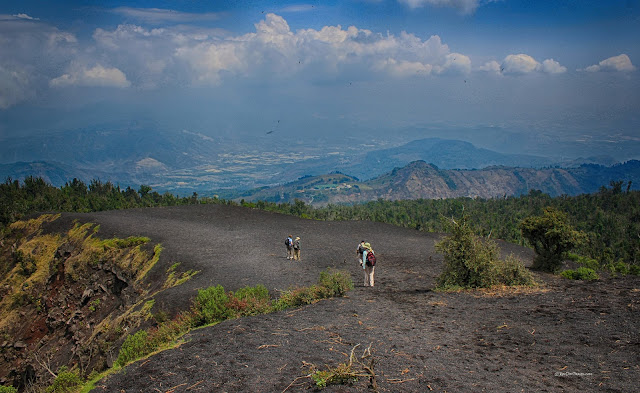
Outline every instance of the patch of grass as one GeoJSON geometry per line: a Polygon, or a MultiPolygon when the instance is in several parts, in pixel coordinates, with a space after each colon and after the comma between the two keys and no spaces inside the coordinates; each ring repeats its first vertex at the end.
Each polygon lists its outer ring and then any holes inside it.
{"type": "Polygon", "coordinates": [[[181,273],[182,274],[178,277],[176,270],[181,263],[177,262],[168,268],[167,271],[168,276],[163,285],[163,289],[171,288],[182,284],[187,281],[194,276],[199,273],[199,271],[195,271],[191,269],[181,273]]]}
{"type": "Polygon", "coordinates": [[[139,237],[131,236],[123,240],[119,238],[108,239],[103,241],[103,245],[105,249],[110,248],[114,248],[118,249],[134,247],[148,243],[151,240],[147,237],[139,237]]]}
{"type": "Polygon", "coordinates": [[[18,390],[12,386],[0,386],[0,393],[18,393],[18,390]]]}

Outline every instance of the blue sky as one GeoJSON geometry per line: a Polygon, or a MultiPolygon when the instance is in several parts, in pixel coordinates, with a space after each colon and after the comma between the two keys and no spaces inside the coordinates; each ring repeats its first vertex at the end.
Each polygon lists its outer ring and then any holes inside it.
{"type": "Polygon", "coordinates": [[[463,128],[491,126],[572,140],[601,139],[611,142],[640,141],[640,43],[640,1],[542,0],[369,0],[296,2],[250,1],[0,1],[0,133],[8,136],[55,130],[101,127],[145,121],[170,129],[189,129],[207,134],[258,134],[282,119],[282,133],[301,135],[343,134],[352,130],[364,130],[383,136],[402,128],[434,125],[463,128]]]}

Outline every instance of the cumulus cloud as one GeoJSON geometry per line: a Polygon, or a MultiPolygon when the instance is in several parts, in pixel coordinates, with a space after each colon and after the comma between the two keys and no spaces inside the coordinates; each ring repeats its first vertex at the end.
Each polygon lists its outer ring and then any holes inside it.
{"type": "Polygon", "coordinates": [[[567,68],[563,66],[558,62],[552,59],[547,59],[542,62],[542,71],[548,73],[552,74],[556,74],[565,73],[567,70],[567,68]]]}
{"type": "Polygon", "coordinates": [[[123,72],[116,68],[111,67],[107,68],[99,64],[91,68],[78,67],[69,73],[64,74],[50,81],[50,87],[56,87],[79,86],[94,87],[113,87],[122,88],[129,87],[130,83],[123,72]]]}
{"type": "MultiPolygon", "coordinates": [[[[500,66],[500,72],[504,74],[522,75],[537,72],[542,72],[552,74],[558,74],[566,72],[568,70],[554,59],[547,59],[540,63],[530,56],[526,54],[512,54],[505,57],[505,58],[500,66]]],[[[495,70],[496,66],[495,62],[485,64],[484,70],[489,71],[495,70]]]]}
{"type": "Polygon", "coordinates": [[[611,57],[601,61],[596,65],[592,65],[584,69],[584,71],[591,72],[607,71],[614,72],[628,72],[636,70],[636,67],[632,63],[628,55],[624,54],[619,54],[621,55],[611,57]]]}
{"type": "Polygon", "coordinates": [[[444,64],[435,66],[435,72],[438,74],[468,74],[471,70],[471,61],[469,57],[459,53],[452,53],[446,55],[444,64]]]}
{"type": "Polygon", "coordinates": [[[525,74],[540,70],[541,64],[537,62],[534,58],[528,55],[524,54],[512,54],[505,57],[501,67],[502,72],[506,74],[525,74]]]}
{"type": "Polygon", "coordinates": [[[450,7],[455,8],[459,10],[464,13],[472,13],[478,8],[480,4],[480,0],[398,0],[399,2],[404,4],[413,9],[422,7],[427,6],[450,7]]]}
{"type": "Polygon", "coordinates": [[[213,33],[202,30],[187,31],[174,27],[167,27],[160,29],[149,29],[134,25],[121,25],[113,30],[96,29],[93,36],[97,46],[107,54],[111,64],[127,72],[127,76],[133,84],[153,87],[154,84],[181,83],[196,85],[217,85],[227,78],[242,77],[280,77],[289,78],[299,74],[308,78],[333,76],[348,69],[357,69],[360,75],[382,72],[394,77],[406,77],[410,75],[444,75],[454,73],[468,73],[471,69],[471,60],[465,55],[451,52],[438,35],[425,40],[405,32],[395,35],[390,34],[384,35],[355,27],[325,26],[320,29],[304,29],[292,31],[284,17],[269,13],[255,25],[255,32],[233,36],[213,33]]]}
{"type": "Polygon", "coordinates": [[[501,64],[494,60],[493,61],[487,62],[483,65],[478,68],[480,69],[478,70],[487,72],[500,73],[501,71],[501,64]]]}

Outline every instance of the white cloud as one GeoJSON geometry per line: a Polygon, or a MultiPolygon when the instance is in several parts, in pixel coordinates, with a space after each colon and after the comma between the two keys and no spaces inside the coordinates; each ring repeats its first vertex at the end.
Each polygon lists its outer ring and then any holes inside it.
{"type": "Polygon", "coordinates": [[[459,10],[464,13],[472,13],[478,8],[480,4],[480,0],[397,0],[401,3],[405,4],[412,9],[419,8],[426,6],[430,6],[447,7],[455,8],[459,10]]]}
{"type": "Polygon", "coordinates": [[[22,19],[31,20],[39,20],[39,18],[34,18],[24,13],[20,13],[12,16],[22,19]]]}
{"type": "Polygon", "coordinates": [[[497,73],[499,74],[501,71],[501,64],[494,60],[493,61],[487,62],[483,65],[479,67],[480,72],[481,71],[497,73]]]}
{"type": "MultiPolygon", "coordinates": [[[[112,29],[96,28],[90,41],[79,41],[74,35],[39,22],[10,16],[0,24],[0,53],[7,54],[0,61],[7,77],[9,70],[25,70],[20,78],[14,77],[12,86],[29,85],[32,92],[47,87],[84,86],[154,88],[174,86],[215,86],[239,78],[272,81],[276,78],[304,81],[323,81],[344,78],[376,78],[438,77],[455,74],[468,74],[473,71],[471,59],[465,54],[453,52],[437,34],[425,39],[404,31],[398,34],[383,34],[355,27],[327,26],[292,31],[286,19],[276,14],[268,14],[254,25],[255,32],[234,35],[227,31],[188,25],[177,25],[151,28],[133,24],[122,24],[112,29]]],[[[539,63],[526,53],[506,56],[502,64],[492,60],[474,70],[511,74],[524,74],[532,72],[561,73],[567,69],[551,58],[539,63]]],[[[151,15],[177,21],[185,14],[175,15],[167,10],[146,9],[142,10],[123,7],[116,11],[128,15],[151,15]]],[[[26,99],[29,94],[15,94],[15,99],[4,98],[4,107],[26,99]]]]}
{"type": "Polygon", "coordinates": [[[445,56],[445,61],[443,65],[437,65],[434,67],[437,74],[443,74],[447,73],[454,74],[468,74],[471,70],[471,61],[469,57],[458,53],[452,53],[445,56]]]}
{"type": "Polygon", "coordinates": [[[506,56],[501,66],[501,71],[506,74],[525,74],[541,70],[541,64],[537,62],[534,58],[528,55],[524,54],[512,54],[507,56],[506,56]]]}
{"type": "Polygon", "coordinates": [[[553,59],[547,59],[540,63],[528,54],[512,54],[505,57],[501,64],[496,61],[487,62],[482,66],[477,69],[481,71],[510,75],[523,75],[537,72],[541,72],[551,74],[558,74],[565,73],[568,69],[553,59]]]}
{"type": "Polygon", "coordinates": [[[567,68],[563,66],[558,62],[552,59],[547,59],[543,61],[542,66],[542,71],[547,73],[554,74],[565,73],[567,70],[567,68]]]}
{"type": "Polygon", "coordinates": [[[601,61],[596,65],[592,65],[584,69],[584,71],[591,72],[607,71],[628,72],[636,70],[636,67],[632,63],[628,55],[624,54],[619,54],[621,55],[611,57],[601,61]]]}
{"type": "Polygon", "coordinates": [[[51,80],[49,86],[54,87],[81,86],[92,87],[113,87],[122,88],[129,87],[130,83],[123,72],[116,68],[106,68],[101,65],[97,65],[91,68],[77,67],[71,72],[60,76],[51,80]]]}

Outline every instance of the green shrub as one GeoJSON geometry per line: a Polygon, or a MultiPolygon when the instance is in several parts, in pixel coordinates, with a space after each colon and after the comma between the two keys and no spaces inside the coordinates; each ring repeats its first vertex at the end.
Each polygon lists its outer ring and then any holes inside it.
{"type": "Polygon", "coordinates": [[[625,263],[621,261],[619,261],[613,265],[614,271],[623,275],[628,275],[630,272],[630,265],[625,263]]]}
{"type": "Polygon", "coordinates": [[[600,263],[595,259],[587,257],[572,253],[568,253],[567,258],[575,262],[576,262],[582,266],[595,270],[598,270],[600,267],[600,263]]]}
{"type": "Polygon", "coordinates": [[[592,269],[584,267],[580,267],[574,271],[569,269],[561,272],[560,275],[565,278],[569,279],[578,280],[585,280],[589,281],[593,280],[597,280],[599,277],[596,272],[592,269]]]}
{"type": "Polygon", "coordinates": [[[640,275],[640,266],[632,264],[629,269],[629,274],[636,275],[636,276],[640,275]]]}
{"type": "Polygon", "coordinates": [[[258,285],[255,287],[245,287],[238,290],[234,293],[230,291],[229,296],[229,300],[228,307],[233,310],[236,316],[241,316],[256,315],[269,312],[271,309],[271,302],[267,288],[262,285],[258,285]]]}
{"type": "Polygon", "coordinates": [[[438,287],[442,289],[488,287],[501,284],[508,285],[533,285],[534,281],[532,276],[519,260],[512,256],[503,261],[499,260],[499,249],[495,242],[481,239],[476,236],[468,223],[467,217],[463,216],[459,223],[453,220],[449,223],[444,223],[451,234],[436,244],[436,249],[444,254],[445,268],[438,278],[438,287]]]}
{"type": "Polygon", "coordinates": [[[280,310],[310,304],[322,299],[338,296],[343,296],[348,290],[353,289],[353,283],[348,272],[328,269],[325,271],[321,272],[318,283],[309,287],[296,288],[285,292],[274,302],[273,306],[274,310],[280,310]]]}
{"type": "Polygon", "coordinates": [[[321,290],[318,286],[314,285],[310,287],[297,288],[286,291],[274,302],[273,307],[274,310],[282,310],[300,306],[310,304],[319,299],[317,295],[321,290]]]}
{"type": "Polygon", "coordinates": [[[531,286],[537,284],[532,274],[523,264],[521,260],[510,254],[505,260],[498,260],[495,262],[496,268],[497,280],[502,284],[509,286],[522,285],[531,286]]]}
{"type": "Polygon", "coordinates": [[[328,297],[340,297],[345,295],[349,290],[353,289],[354,286],[350,276],[347,272],[328,269],[320,273],[319,285],[329,290],[328,297]]]}
{"type": "Polygon", "coordinates": [[[626,263],[621,260],[615,263],[611,262],[602,267],[603,269],[609,272],[614,276],[619,274],[624,276],[630,274],[637,275],[639,270],[637,265],[633,265],[626,263]]]}
{"type": "Polygon", "coordinates": [[[122,345],[116,361],[115,365],[122,367],[129,363],[142,357],[153,351],[153,349],[148,339],[148,332],[144,330],[140,330],[134,334],[127,337],[122,345]]]}
{"type": "Polygon", "coordinates": [[[0,386],[0,393],[18,393],[18,390],[15,388],[11,386],[0,386]]]}
{"type": "Polygon", "coordinates": [[[269,293],[267,289],[264,285],[259,284],[254,287],[249,287],[249,286],[239,289],[235,292],[233,294],[235,297],[241,300],[251,299],[255,299],[268,300],[269,298],[269,293]]]}
{"type": "Polygon", "coordinates": [[[74,371],[70,371],[64,366],[58,370],[58,374],[54,381],[52,385],[46,388],[46,393],[70,393],[75,391],[83,382],[78,373],[74,371]]]}
{"type": "Polygon", "coordinates": [[[188,313],[178,314],[174,319],[160,324],[156,327],[148,330],[149,351],[154,351],[163,346],[176,340],[188,332],[192,324],[192,315],[188,313]]]}
{"type": "Polygon", "coordinates": [[[233,311],[228,307],[229,299],[222,286],[220,285],[216,285],[199,291],[194,302],[194,320],[195,326],[200,326],[218,322],[233,317],[233,311]]]}

